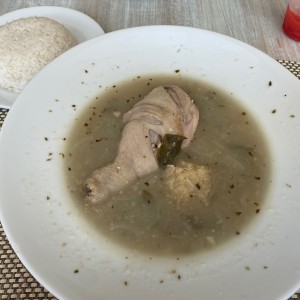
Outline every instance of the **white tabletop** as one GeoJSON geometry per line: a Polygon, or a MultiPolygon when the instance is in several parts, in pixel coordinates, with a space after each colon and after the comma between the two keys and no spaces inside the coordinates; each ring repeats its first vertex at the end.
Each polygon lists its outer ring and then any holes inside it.
{"type": "Polygon", "coordinates": [[[90,16],[101,25],[105,32],[109,32],[120,29],[144,25],[166,24],[191,26],[214,31],[230,36],[245,42],[263,51],[272,57],[278,59],[296,61],[300,62],[300,42],[296,42],[285,36],[282,30],[282,24],[286,9],[288,0],[67,0],[41,0],[37,1],[31,0],[0,0],[0,15],[21,8],[40,5],[51,5],[71,8],[82,12],[90,16]]]}

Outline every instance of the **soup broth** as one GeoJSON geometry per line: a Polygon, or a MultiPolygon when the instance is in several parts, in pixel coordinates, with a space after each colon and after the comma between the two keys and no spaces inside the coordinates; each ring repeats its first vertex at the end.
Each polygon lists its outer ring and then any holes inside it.
{"type": "Polygon", "coordinates": [[[270,162],[266,141],[261,130],[249,112],[231,95],[191,78],[184,78],[177,74],[173,76],[161,76],[137,77],[110,87],[103,87],[103,91],[94,101],[75,121],[65,150],[66,156],[66,170],[68,186],[83,216],[102,234],[119,244],[152,255],[183,255],[203,251],[214,247],[243,233],[244,227],[259,217],[270,178],[270,162]],[[186,91],[199,109],[200,115],[198,126],[191,144],[180,152],[175,164],[181,161],[204,166],[210,171],[212,183],[211,196],[205,204],[191,195],[180,208],[165,192],[164,169],[140,179],[129,187],[114,195],[109,200],[95,205],[84,201],[80,189],[84,181],[96,169],[112,162],[116,156],[123,126],[121,116],[154,88],[165,84],[176,84],[186,91]]]}

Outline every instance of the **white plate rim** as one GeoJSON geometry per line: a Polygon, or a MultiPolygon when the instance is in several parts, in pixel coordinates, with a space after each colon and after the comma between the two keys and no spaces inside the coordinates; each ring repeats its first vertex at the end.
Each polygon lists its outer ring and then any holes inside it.
{"type": "MultiPolygon", "coordinates": [[[[294,87],[294,90],[299,90],[299,84],[298,80],[277,62],[261,52],[255,49],[250,46],[243,43],[227,37],[218,34],[197,29],[188,28],[180,27],[176,27],[180,31],[186,31],[187,34],[189,30],[190,31],[197,30],[200,34],[212,36],[221,41],[226,41],[235,45],[241,47],[250,52],[259,58],[261,63],[263,60],[271,70],[275,70],[281,73],[282,76],[290,81],[286,84],[290,87],[294,87]]],[[[175,30],[174,26],[150,26],[144,28],[145,31],[150,30],[165,30],[169,29],[170,31],[175,30]]],[[[128,32],[135,33],[139,32],[142,28],[133,28],[129,31],[123,31],[112,33],[111,36],[106,36],[107,39],[111,38],[115,38],[117,35],[128,32]]],[[[298,282],[281,294],[282,297],[291,295],[299,286],[299,278],[298,282]]],[[[102,38],[96,40],[85,43],[84,47],[91,46],[93,43],[102,42],[105,40],[102,38]]],[[[78,46],[77,49],[70,50],[70,53],[66,53],[64,58],[67,58],[73,52],[78,51],[83,49],[83,44],[82,47],[78,46]]],[[[10,231],[8,227],[6,229],[6,221],[8,224],[8,221],[3,214],[0,219],[5,220],[3,224],[6,231],[9,232],[8,236],[10,236],[10,231]]],[[[12,241],[13,248],[18,248],[16,241],[12,241]]],[[[45,281],[41,280],[46,287],[47,287],[47,283],[45,281]]],[[[23,256],[26,266],[31,264],[26,263],[26,259],[23,256]]],[[[299,129],[299,124],[297,124],[297,129],[299,129]]],[[[34,274],[35,274],[34,270],[30,268],[34,274]]],[[[17,105],[16,108],[14,106],[13,110],[17,109],[17,105]]],[[[297,170],[299,169],[299,165],[297,165],[297,170]]],[[[46,74],[47,70],[42,73],[46,74]]],[[[54,294],[59,295],[56,291],[54,294]]],[[[50,292],[54,290],[50,288],[50,292]]],[[[63,57],[62,58],[58,61],[62,61],[63,57]]],[[[3,213],[1,208],[0,213],[3,213]]],[[[296,174],[298,177],[299,175],[297,172],[296,174]]],[[[22,257],[21,253],[18,254],[23,258],[22,257]]],[[[53,67],[49,65],[49,68],[53,67]]],[[[7,126],[4,124],[4,128],[7,126]]],[[[0,205],[4,203],[0,203],[0,205]]]]}

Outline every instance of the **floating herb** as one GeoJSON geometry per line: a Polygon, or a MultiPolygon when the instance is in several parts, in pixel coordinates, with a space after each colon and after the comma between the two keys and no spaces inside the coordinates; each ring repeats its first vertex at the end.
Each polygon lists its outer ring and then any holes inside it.
{"type": "Polygon", "coordinates": [[[164,168],[166,165],[173,164],[177,155],[178,155],[181,149],[181,145],[184,139],[186,139],[185,137],[178,135],[169,134],[165,134],[162,140],[162,144],[157,153],[157,159],[160,166],[164,168]]]}

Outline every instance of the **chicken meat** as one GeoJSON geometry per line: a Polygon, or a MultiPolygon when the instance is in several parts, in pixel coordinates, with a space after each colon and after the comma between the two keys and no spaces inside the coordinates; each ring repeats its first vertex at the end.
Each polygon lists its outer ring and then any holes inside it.
{"type": "Polygon", "coordinates": [[[185,137],[181,147],[186,147],[190,144],[197,126],[199,117],[199,112],[197,107],[187,94],[180,87],[179,86],[161,86],[154,89],[139,102],[135,104],[131,110],[124,114],[123,119],[124,127],[122,131],[122,136],[120,141],[117,155],[113,162],[105,166],[94,171],[84,184],[85,199],[93,203],[98,203],[107,199],[113,194],[122,190],[139,178],[158,170],[159,166],[156,157],[156,150],[160,147],[162,138],[166,134],[180,135],[185,137]]]}

